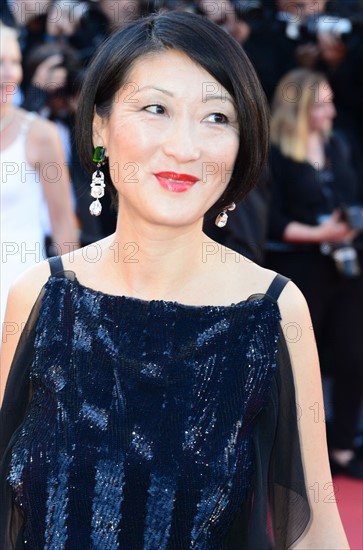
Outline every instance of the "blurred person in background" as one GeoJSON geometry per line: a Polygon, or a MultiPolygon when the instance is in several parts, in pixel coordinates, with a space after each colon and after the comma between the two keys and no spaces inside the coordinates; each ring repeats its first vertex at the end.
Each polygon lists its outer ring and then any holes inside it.
{"type": "Polygon", "coordinates": [[[336,12],[336,17],[331,17],[327,21],[319,20],[316,25],[311,25],[311,34],[316,34],[317,54],[314,59],[312,65],[314,69],[324,73],[334,93],[334,99],[337,110],[337,116],[334,123],[334,127],[346,140],[352,153],[352,160],[363,184],[363,8],[359,11],[348,11],[347,6],[337,7],[336,12]],[[343,17],[345,13],[350,14],[349,18],[343,17]]]}
{"type": "MultiPolygon", "coordinates": [[[[23,58],[24,59],[28,52],[34,47],[50,40],[47,34],[47,25],[48,11],[52,4],[52,0],[4,0],[1,4],[1,20],[8,26],[16,28],[18,32],[18,39],[23,58]]],[[[26,86],[27,82],[23,79],[21,86],[26,86]]]]}
{"type": "Polygon", "coordinates": [[[123,27],[140,16],[142,12],[141,0],[100,0],[76,1],[72,3],[67,0],[56,0],[52,5],[48,13],[47,24],[47,32],[53,41],[67,43],[77,51],[80,56],[83,66],[87,65],[94,52],[109,34],[115,30],[123,27]]]}
{"type": "Polygon", "coordinates": [[[5,308],[8,291],[15,278],[29,266],[46,258],[44,243],[45,236],[42,217],[43,196],[48,208],[53,240],[57,251],[64,253],[78,246],[78,232],[72,206],[68,172],[62,150],[61,142],[55,125],[32,113],[28,113],[12,104],[14,87],[20,84],[22,76],[21,55],[15,29],[1,26],[0,80],[1,86],[1,315],[1,323],[4,317],[5,308]]]}
{"type": "MultiPolygon", "coordinates": [[[[67,44],[55,42],[35,47],[29,53],[25,62],[25,68],[30,86],[25,92],[25,99],[22,106],[28,110],[36,110],[41,116],[50,120],[56,124],[61,137],[65,158],[70,171],[76,213],[80,227],[80,241],[83,246],[108,235],[114,231],[117,216],[111,208],[111,200],[109,196],[105,197],[104,206],[110,213],[101,219],[89,215],[89,206],[92,199],[90,195],[87,176],[81,166],[74,141],[75,114],[77,107],[77,98],[84,75],[85,69],[81,67],[80,60],[77,52],[67,44]]],[[[49,255],[51,255],[51,241],[47,238],[48,247],[50,248],[49,255]]],[[[50,231],[49,223],[46,222],[48,235],[50,231]]]]}
{"type": "Polygon", "coordinates": [[[309,19],[315,19],[326,12],[327,0],[275,0],[275,9],[273,15],[260,22],[250,35],[244,45],[245,50],[249,56],[260,79],[270,103],[278,82],[287,72],[300,66],[306,66],[306,58],[312,63],[311,58],[314,54],[314,62],[317,55],[315,42],[306,37],[302,29],[309,19]]]}
{"type": "Polygon", "coordinates": [[[271,159],[271,201],[266,266],[287,275],[302,289],[309,305],[322,365],[327,365],[333,377],[332,401],[334,416],[333,428],[329,442],[332,473],[343,472],[363,480],[363,467],[355,453],[353,443],[356,433],[363,386],[363,349],[361,345],[363,330],[363,258],[356,236],[363,230],[361,189],[349,159],[349,152],[344,143],[332,132],[333,122],[336,112],[333,102],[333,94],[325,76],[305,69],[298,69],[287,74],[279,84],[275,94],[272,110],[271,135],[272,144],[271,159]]]}
{"type": "Polygon", "coordinates": [[[241,44],[245,42],[249,36],[250,32],[250,28],[246,21],[239,17],[237,10],[230,0],[196,0],[195,4],[197,13],[205,16],[210,20],[222,28],[236,40],[241,44]]]}
{"type": "MultiPolygon", "coordinates": [[[[52,42],[68,44],[78,52],[84,65],[86,65],[97,48],[112,31],[125,25],[141,15],[141,0],[87,0],[83,1],[75,0],[5,0],[1,5],[0,17],[8,25],[14,27],[18,30],[21,50],[24,57],[33,47],[52,42]]],[[[29,84],[25,77],[21,88],[27,88],[29,84]]]]}
{"type": "Polygon", "coordinates": [[[70,87],[70,83],[74,80],[80,69],[80,60],[77,52],[67,44],[53,42],[39,45],[31,49],[27,54],[23,62],[24,74],[28,87],[24,87],[24,97],[22,105],[23,109],[40,112],[45,109],[49,111],[49,104],[53,96],[61,94],[65,96],[70,87]]]}

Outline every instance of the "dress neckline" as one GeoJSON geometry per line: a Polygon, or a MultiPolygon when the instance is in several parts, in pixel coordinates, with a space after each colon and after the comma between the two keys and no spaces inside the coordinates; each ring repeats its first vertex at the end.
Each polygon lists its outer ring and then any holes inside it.
{"type": "MultiPolygon", "coordinates": [[[[264,293],[258,293],[252,294],[246,299],[226,305],[199,305],[185,304],[177,301],[156,299],[147,300],[135,297],[124,295],[116,295],[97,290],[82,284],[78,279],[75,273],[70,270],[66,270],[65,273],[71,274],[71,278],[66,276],[62,277],[50,275],[48,280],[55,279],[55,280],[59,279],[67,281],[71,284],[73,284],[83,291],[93,295],[112,300],[116,300],[138,304],[146,308],[155,305],[160,305],[166,308],[169,307],[195,311],[203,311],[212,310],[216,311],[227,310],[244,307],[248,304],[259,302],[270,297],[264,293]]],[[[267,301],[274,301],[270,299],[267,301]]]]}

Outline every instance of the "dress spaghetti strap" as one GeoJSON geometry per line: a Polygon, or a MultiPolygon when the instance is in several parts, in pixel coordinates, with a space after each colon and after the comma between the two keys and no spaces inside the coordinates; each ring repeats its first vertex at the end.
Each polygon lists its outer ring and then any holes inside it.
{"type": "Polygon", "coordinates": [[[50,265],[51,275],[57,277],[63,277],[65,276],[64,269],[61,256],[56,256],[48,259],[49,265],[50,265]]]}
{"type": "Polygon", "coordinates": [[[33,112],[28,112],[24,118],[20,128],[19,133],[20,134],[24,136],[28,133],[29,128],[32,122],[36,117],[36,114],[33,112]]]}
{"type": "Polygon", "coordinates": [[[290,280],[290,279],[278,273],[274,278],[269,287],[266,293],[266,295],[273,299],[275,301],[277,301],[283,289],[290,280]]]}

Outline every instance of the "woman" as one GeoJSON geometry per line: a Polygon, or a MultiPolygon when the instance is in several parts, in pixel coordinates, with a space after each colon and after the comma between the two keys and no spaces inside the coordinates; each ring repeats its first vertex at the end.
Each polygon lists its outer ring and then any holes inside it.
{"type": "MultiPolygon", "coordinates": [[[[11,105],[15,87],[19,85],[22,75],[20,50],[15,31],[7,27],[1,27],[0,77],[1,93],[1,170],[2,174],[1,189],[1,324],[4,318],[7,295],[12,282],[28,267],[37,262],[43,261],[46,256],[45,249],[44,198],[49,214],[53,239],[57,250],[63,254],[78,245],[76,221],[72,207],[68,173],[56,127],[38,116],[11,105]]],[[[5,327],[4,338],[7,331],[14,328],[5,327]]]]}
{"type": "MultiPolygon", "coordinates": [[[[335,504],[309,502],[306,488],[314,483],[331,483],[323,423],[312,423],[307,410],[310,402],[322,402],[318,363],[307,306],[298,288],[281,278],[208,239],[202,232],[204,214],[218,214],[218,224],[251,187],[263,166],[268,142],[268,117],[263,93],[253,70],[238,43],[211,22],[191,13],[174,12],[143,18],[109,37],[90,66],[79,102],[79,149],[82,158],[92,167],[93,146],[104,148],[95,150],[96,167],[92,184],[95,211],[103,191],[102,179],[118,193],[118,224],[115,233],[94,245],[53,260],[51,277],[46,262],[26,274],[13,289],[8,316],[18,323],[27,317],[40,290],[41,296],[32,311],[24,337],[17,348],[3,401],[2,478],[5,540],[31,541],[32,547],[165,549],[268,548],[267,498],[269,490],[276,548],[349,548],[335,504]],[[284,323],[297,322],[302,328],[302,340],[290,347],[292,373],[279,319],[284,323]],[[297,426],[293,375],[296,379],[297,399],[304,411],[297,426]]],[[[3,347],[3,377],[7,377],[17,341],[15,336],[3,347]]]]}
{"type": "Polygon", "coordinates": [[[332,397],[334,420],[330,443],[332,472],[344,472],[354,477],[363,478],[363,468],[355,454],[353,447],[362,396],[363,380],[362,376],[363,352],[360,342],[363,329],[363,295],[362,258],[357,237],[362,228],[362,191],[350,163],[346,145],[331,131],[335,114],[332,91],[324,76],[304,69],[289,72],[278,86],[273,104],[271,128],[272,143],[271,168],[272,179],[268,254],[265,265],[288,276],[301,288],[309,304],[320,357],[333,375],[334,383],[332,397]]]}

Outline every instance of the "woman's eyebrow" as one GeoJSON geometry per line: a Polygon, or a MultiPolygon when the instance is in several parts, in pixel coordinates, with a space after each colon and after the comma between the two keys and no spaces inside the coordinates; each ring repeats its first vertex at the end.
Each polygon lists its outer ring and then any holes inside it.
{"type": "MultiPolygon", "coordinates": [[[[205,94],[205,97],[203,97],[203,103],[204,103],[211,100],[221,100],[222,102],[229,101],[233,106],[235,105],[232,99],[226,94],[220,95],[216,95],[212,93],[208,94],[205,94]]],[[[140,92],[146,89],[153,89],[161,92],[171,97],[175,97],[173,93],[167,90],[155,86],[149,85],[147,85],[140,88],[136,91],[140,92]]]]}
{"type": "Polygon", "coordinates": [[[171,92],[161,88],[155,87],[157,86],[148,85],[147,86],[143,86],[143,87],[138,89],[137,91],[139,92],[145,89],[153,89],[159,91],[168,95],[171,97],[174,97],[174,93],[173,95],[171,92]]]}
{"type": "Polygon", "coordinates": [[[205,98],[203,98],[203,102],[205,102],[213,100],[221,100],[222,102],[229,101],[233,106],[235,105],[231,97],[230,97],[226,94],[222,95],[206,94],[205,98]]]}

